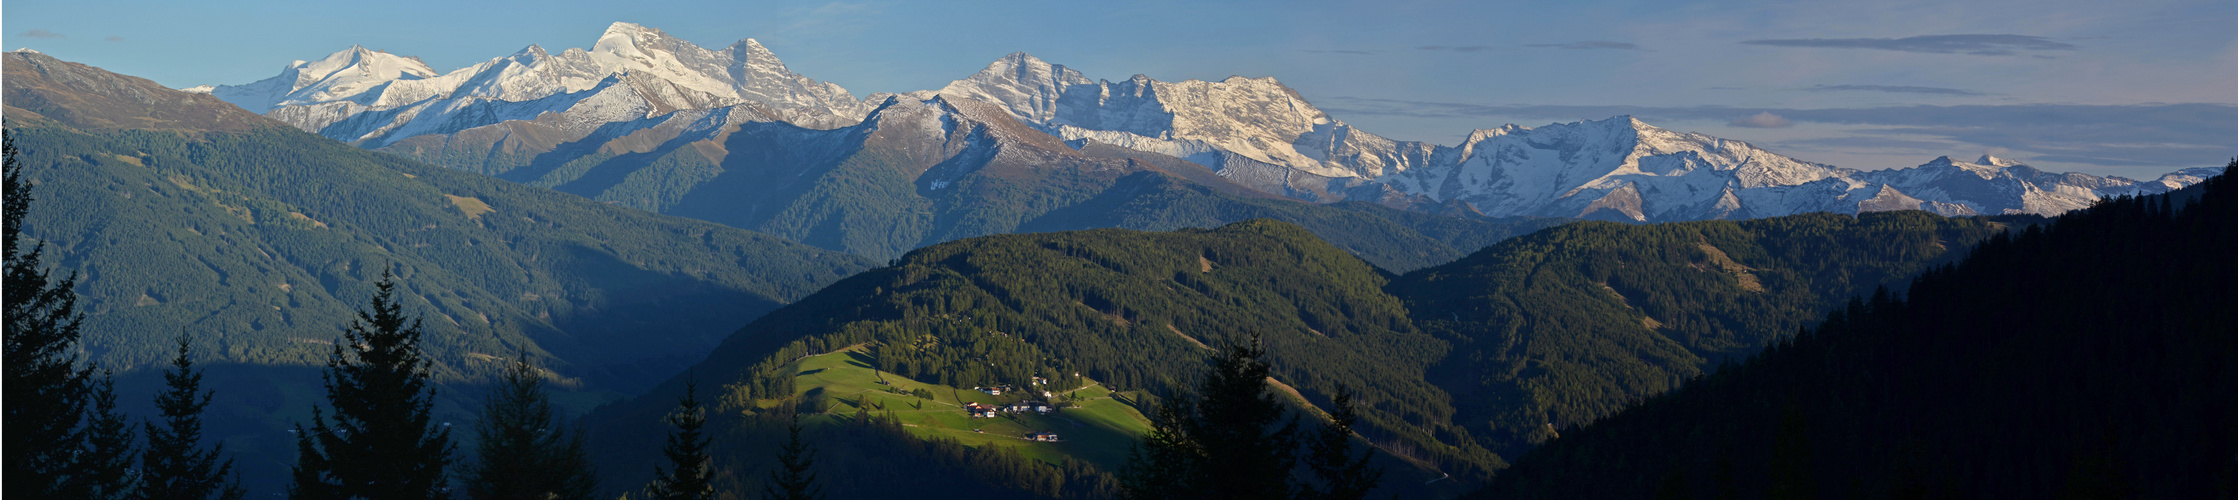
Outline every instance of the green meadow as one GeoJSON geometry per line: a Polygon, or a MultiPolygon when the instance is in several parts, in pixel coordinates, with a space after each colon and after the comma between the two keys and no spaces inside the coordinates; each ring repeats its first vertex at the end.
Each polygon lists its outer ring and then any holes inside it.
{"type": "Polygon", "coordinates": [[[1116,393],[1093,381],[1084,379],[1085,386],[1059,391],[1040,386],[996,396],[968,388],[926,383],[873,369],[874,359],[861,347],[808,357],[796,361],[795,395],[821,402],[825,418],[848,417],[860,411],[895,417],[914,434],[926,438],[948,438],[973,447],[991,445],[1015,447],[1022,455],[1054,464],[1066,456],[1090,462],[1107,471],[1123,468],[1135,440],[1149,429],[1149,421],[1135,405],[1138,396],[1116,393]],[[1001,413],[995,418],[972,418],[962,409],[964,403],[1005,404],[1022,401],[1044,401],[1060,408],[1046,415],[1032,412],[1001,413]],[[1041,431],[1058,433],[1060,442],[1027,441],[1027,434],[1041,431]],[[1042,390],[1049,390],[1055,397],[1042,397],[1042,390]]]}

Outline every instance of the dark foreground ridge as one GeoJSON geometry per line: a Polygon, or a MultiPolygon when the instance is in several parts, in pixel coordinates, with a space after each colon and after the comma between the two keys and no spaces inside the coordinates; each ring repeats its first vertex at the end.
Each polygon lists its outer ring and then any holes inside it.
{"type": "Polygon", "coordinates": [[[1754,357],[1600,422],[1567,433],[1519,460],[1479,496],[1490,498],[1804,498],[1842,494],[1866,498],[2231,498],[2238,489],[2238,343],[2238,208],[2238,188],[2227,172],[2198,186],[2163,196],[2115,199],[2059,218],[2053,226],[1992,238],[1961,263],[1924,274],[1900,297],[1883,292],[1828,315],[1825,323],[1754,357]]]}

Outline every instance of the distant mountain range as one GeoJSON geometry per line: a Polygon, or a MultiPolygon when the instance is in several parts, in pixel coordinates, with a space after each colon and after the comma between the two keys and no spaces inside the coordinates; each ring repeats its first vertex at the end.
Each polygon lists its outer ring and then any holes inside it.
{"type": "MultiPolygon", "coordinates": [[[[856,99],[843,88],[794,73],[754,39],[711,51],[645,26],[616,22],[587,51],[572,48],[553,56],[539,46],[441,75],[416,59],[353,47],[315,62],[293,62],[276,77],[248,84],[195,88],[318,134],[435,163],[641,208],[768,230],[733,206],[715,214],[685,198],[717,198],[770,208],[773,202],[720,182],[742,162],[794,169],[879,146],[846,139],[878,130],[903,109],[989,107],[973,121],[1016,121],[1004,138],[1057,150],[1101,145],[1190,165],[1257,193],[1320,203],[1352,200],[1427,212],[1463,207],[1492,217],[1529,216],[1655,222],[1914,209],[1949,215],[2056,214],[2085,206],[2104,196],[2157,193],[2199,182],[2212,168],[2182,170],[2148,181],[2073,173],[2049,174],[2010,160],[1988,157],[1967,164],[1943,157],[1911,169],[1861,171],[1796,160],[1737,141],[1658,128],[1628,116],[1531,128],[1512,125],[1478,130],[1457,146],[1385,139],[1331,117],[1271,77],[1164,83],[1141,75],[1117,82],[1090,79],[1076,70],[1019,53],[1001,57],[980,72],[937,89],[856,99]]],[[[929,155],[918,163],[944,166],[903,172],[920,190],[953,184],[956,173],[977,170],[989,155],[965,156],[949,126],[919,127],[915,138],[887,135],[929,155]]],[[[948,239],[995,232],[942,228],[948,239]]],[[[862,251],[793,234],[828,248],[862,251]]]]}
{"type": "MultiPolygon", "coordinates": [[[[1485,479],[1520,453],[1754,352],[1847,298],[1936,266],[2032,215],[1954,218],[1916,211],[1632,225],[1561,218],[1487,216],[1553,212],[1634,221],[1691,213],[1758,218],[1772,207],[1991,213],[2188,184],[2186,173],[2152,183],[2048,173],[1994,158],[1864,173],[1787,160],[1733,141],[1665,131],[1628,119],[1482,131],[1461,147],[1415,145],[1421,156],[1386,155],[1272,81],[1085,83],[1067,76],[1051,101],[999,83],[1013,75],[1066,74],[1017,53],[989,72],[938,91],[786,107],[755,99],[828,87],[778,70],[750,72],[757,43],[695,53],[652,30],[620,24],[600,49],[546,58],[554,89],[595,77],[606,96],[533,117],[388,140],[378,151],[480,162],[444,168],[307,134],[272,119],[296,109],[350,110],[443,78],[416,61],[367,51],[296,66],[266,117],[138,79],[25,51],[6,55],[7,126],[38,186],[28,235],[52,244],[57,267],[83,271],[91,357],[109,365],[147,365],[177,332],[195,332],[223,384],[214,432],[259,463],[290,452],[279,424],[304,417],[316,360],[382,267],[404,274],[408,306],[426,319],[448,419],[506,352],[544,354],[575,405],[615,401],[588,417],[612,485],[640,485],[664,414],[686,383],[674,370],[690,358],[715,404],[719,460],[754,465],[791,396],[869,413],[924,401],[817,393],[801,356],[836,351],[862,357],[863,385],[892,376],[954,388],[1048,378],[1121,390],[1130,404],[1186,391],[1207,347],[1263,334],[1276,361],[1274,377],[1305,406],[1324,407],[1338,386],[1363,390],[1362,431],[1407,489],[1450,492],[1485,479]],[[735,105],[656,111],[622,122],[586,121],[605,105],[733,101],[735,105]],[[691,85],[657,85],[649,61],[726,72],[691,85]],[[1331,131],[1322,149],[1283,148],[1276,140],[1301,127],[1331,131]],[[1720,186],[1709,205],[1661,205],[1703,193],[1720,186]],[[1180,144],[1205,150],[1169,149],[1103,129],[1180,144]]],[[[987,462],[893,452],[904,439],[824,447],[850,477],[889,477],[834,490],[894,491],[944,483],[1045,484],[1050,476],[1107,480],[1116,453],[1037,450],[1030,460],[982,446],[987,462]]],[[[413,118],[450,108],[495,110],[527,101],[425,97],[413,118]]],[[[966,426],[894,421],[892,436],[965,435],[966,426]]],[[[406,116],[366,110],[327,125],[406,116]]],[[[591,91],[560,91],[538,99],[548,104],[591,91]]],[[[216,96],[258,95],[248,89],[211,89],[216,96]]]]}

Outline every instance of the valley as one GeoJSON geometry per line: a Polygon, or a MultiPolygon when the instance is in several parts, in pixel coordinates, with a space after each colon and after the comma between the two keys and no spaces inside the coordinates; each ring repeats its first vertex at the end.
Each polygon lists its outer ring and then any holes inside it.
{"type": "Polygon", "coordinates": [[[1201,470],[1235,431],[1282,448],[1275,481],[1302,492],[1336,484],[1329,456],[1377,471],[1373,495],[1413,498],[1710,495],[1769,497],[1867,484],[1888,495],[1929,490],[2000,496],[1969,478],[2065,478],[2059,491],[2201,493],[2232,471],[2154,456],[2213,457],[2230,444],[2207,423],[2231,412],[2208,395],[2230,386],[2229,316],[2204,305],[2229,296],[2227,167],[2175,169],[2150,180],[2044,170],[1994,155],[1867,171],[1791,158],[1747,142],[1661,128],[1631,116],[1473,130],[1454,145],[1388,139],[1348,125],[1274,77],[1106,80],[1018,51],[936,89],[864,95],[795,72],[754,38],[711,50],[647,25],[614,22],[586,49],[536,46],[446,72],[414,57],[354,46],[251,83],[177,89],[25,49],[4,54],[9,180],[30,189],[10,228],[45,250],[30,260],[64,278],[84,333],[56,352],[114,384],[111,411],[144,418],[178,406],[148,396],[178,383],[164,371],[185,355],[208,375],[207,443],[222,443],[250,493],[300,495],[308,440],[349,433],[334,392],[344,359],[386,349],[342,333],[368,321],[367,303],[399,305],[418,339],[401,370],[429,384],[407,392],[450,451],[431,478],[444,490],[480,485],[497,397],[532,380],[549,425],[532,429],[580,459],[578,497],[653,497],[696,466],[709,491],[751,496],[789,472],[815,471],[830,498],[881,498],[965,491],[992,498],[1139,498],[1164,458],[1201,470]],[[2105,438],[2052,440],[2052,457],[2021,458],[2023,434],[1951,449],[1990,418],[2026,418],[1972,400],[2070,417],[2015,427],[2105,438]],[[1251,403],[1215,399],[1223,365],[1245,350],[1262,366],[1251,403]],[[1932,451],[2028,466],[1928,473],[1892,464],[1932,451]],[[1279,416],[1239,432],[1204,423],[1242,403],[1279,416]],[[2116,400],[2174,431],[2072,409],[2116,400]],[[2085,399],[2056,404],[2060,387],[2080,387],[2085,399]],[[1195,463],[1145,450],[1199,452],[1195,463]]]}

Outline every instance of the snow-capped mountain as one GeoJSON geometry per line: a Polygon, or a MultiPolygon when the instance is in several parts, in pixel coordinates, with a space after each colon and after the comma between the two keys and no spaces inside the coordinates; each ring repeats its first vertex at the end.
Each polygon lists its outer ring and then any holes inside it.
{"type": "Polygon", "coordinates": [[[1361,199],[1397,206],[1426,207],[1425,202],[1466,202],[1488,216],[1604,217],[1638,222],[1781,216],[1795,213],[1919,209],[1951,215],[2022,213],[2054,214],[2082,207],[2103,196],[2166,191],[2196,181],[2197,175],[2174,174],[2152,183],[2079,174],[2049,174],[2003,159],[1984,159],[1979,166],[1940,160],[1912,169],[1864,172],[1792,159],[1739,141],[1661,129],[1629,117],[1527,128],[1513,125],[1476,131],[1456,147],[1392,140],[1358,130],[1315,108],[1295,91],[1270,78],[1231,77],[1221,81],[1162,82],[1141,75],[1119,82],[1091,79],[1076,70],[1015,52],[938,91],[940,95],[994,103],[1024,122],[1074,144],[1102,143],[1183,158],[1211,167],[1234,182],[1268,192],[1313,201],[1361,199]]]}
{"type": "Polygon", "coordinates": [[[2100,197],[2164,192],[2194,183],[2212,173],[2181,171],[2151,182],[2076,173],[2052,174],[2010,160],[1985,156],[1976,163],[1954,162],[1945,156],[1918,167],[1865,172],[1792,159],[1743,142],[1658,128],[1629,116],[1531,128],[1512,126],[1477,131],[1457,147],[1439,147],[1422,167],[1373,179],[1405,192],[1468,202],[1489,216],[1525,215],[1594,218],[1648,222],[1767,217],[1814,212],[1856,213],[1865,211],[1926,210],[1945,215],[2056,214],[2087,206],[2100,197]]]}
{"type": "Polygon", "coordinates": [[[1273,192],[1282,192],[1287,177],[1295,172],[1321,178],[1372,178],[1407,169],[1425,160],[1432,147],[1421,143],[1395,141],[1355,129],[1315,108],[1300,95],[1272,78],[1231,77],[1217,82],[1196,81],[1162,82],[1140,74],[1123,81],[1091,80],[1075,70],[1015,52],[992,63],[977,74],[953,82],[937,92],[942,95],[991,102],[1008,110],[1014,117],[1075,144],[1097,142],[1186,159],[1221,170],[1238,181],[1273,192]]]}
{"type": "Polygon", "coordinates": [[[1940,157],[1918,167],[1867,172],[1857,175],[1858,179],[1898,190],[1904,196],[1922,200],[1918,205],[1905,204],[1882,209],[1921,209],[1949,215],[2002,214],[2018,213],[2052,215],[2087,207],[2102,197],[2161,193],[2193,185],[2220,172],[2218,168],[2192,168],[2166,174],[2152,181],[2140,181],[2119,177],[2102,177],[2079,173],[2052,173],[2042,171],[2015,160],[1983,155],[1972,163],[1954,161],[1948,157],[1940,157]]]}
{"type": "MultiPolygon", "coordinates": [[[[1495,216],[1579,217],[1648,222],[1765,217],[1802,213],[1919,209],[1950,215],[2065,212],[2105,196],[2161,192],[2188,185],[2213,172],[2178,172],[2150,182],[2082,174],[2052,174],[1995,157],[1964,164],[1944,158],[1913,168],[1866,172],[1788,158],[1740,141],[1667,130],[1627,117],[1530,127],[1512,125],[1477,131],[1455,146],[1392,140],[1357,129],[1329,115],[1271,77],[1163,82],[1140,75],[1121,81],[1098,80],[1021,52],[1001,57],[977,73],[937,89],[856,100],[842,88],[793,73],[752,38],[712,51],[643,26],[616,22],[588,50],[570,49],[555,55],[537,47],[440,75],[416,59],[354,47],[321,60],[291,63],[279,76],[246,85],[206,88],[208,93],[323,135],[436,163],[656,211],[689,210],[693,198],[738,168],[782,168],[777,159],[842,158],[860,153],[827,149],[872,146],[833,138],[882,131],[883,144],[914,144],[891,136],[909,130],[935,135],[922,144],[952,145],[951,128],[892,126],[903,108],[930,106],[998,117],[1007,145],[1053,143],[1076,151],[1118,149],[1188,166],[1160,170],[1213,175],[1194,180],[1311,202],[1362,200],[1397,208],[1495,216]],[[863,120],[883,108],[884,119],[863,120]]],[[[964,155],[909,173],[922,190],[952,185],[955,169],[984,162],[964,155]]]]}
{"type": "Polygon", "coordinates": [[[309,131],[374,148],[416,136],[449,133],[505,122],[538,120],[548,113],[563,115],[560,121],[592,126],[657,117],[679,110],[704,110],[734,106],[753,106],[759,113],[805,124],[836,126],[857,121],[876,104],[858,100],[837,84],[818,82],[788,70],[774,54],[750,38],[720,50],[708,50],[655,29],[628,23],[613,23],[588,51],[571,48],[555,55],[534,44],[516,53],[440,75],[417,59],[354,47],[313,62],[296,61],[273,77],[246,85],[194,88],[309,131]]]}

